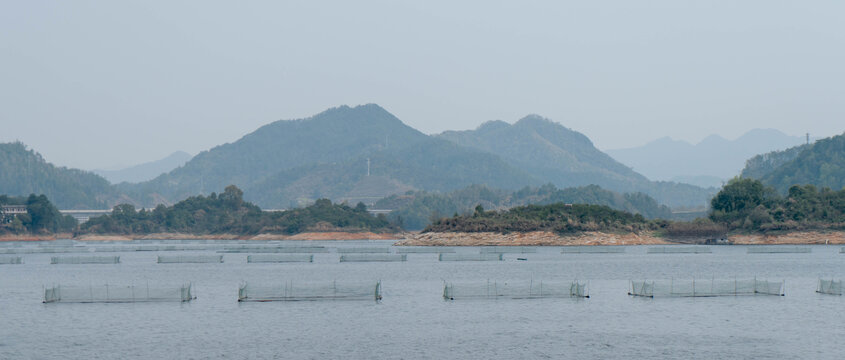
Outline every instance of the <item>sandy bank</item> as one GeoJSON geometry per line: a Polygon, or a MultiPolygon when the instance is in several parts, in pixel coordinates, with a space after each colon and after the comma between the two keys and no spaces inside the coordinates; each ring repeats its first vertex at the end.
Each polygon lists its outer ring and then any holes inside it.
{"type": "Polygon", "coordinates": [[[829,231],[825,232],[813,231],[804,231],[800,232],[793,232],[781,234],[763,234],[735,235],[729,236],[729,240],[733,241],[734,244],[743,245],[772,245],[787,244],[802,245],[825,244],[845,244],[845,232],[839,231],[829,231]]]}
{"type": "Polygon", "coordinates": [[[592,232],[563,236],[550,232],[535,231],[537,232],[503,234],[497,233],[433,233],[411,234],[395,245],[416,246],[489,246],[493,245],[502,246],[552,246],[575,245],[634,245],[657,244],[668,244],[670,243],[651,234],[617,234],[597,232],[592,232]]]}
{"type": "MultiPolygon", "coordinates": [[[[158,233],[142,235],[107,235],[87,234],[73,237],[74,240],[87,241],[119,241],[142,240],[382,240],[399,239],[404,238],[404,234],[392,234],[394,233],[381,234],[369,232],[308,232],[293,235],[271,234],[261,234],[253,236],[247,235],[247,236],[231,234],[198,235],[181,233],[158,233]]],[[[0,237],[0,241],[19,241],[30,240],[34,241],[45,240],[55,240],[57,237],[17,236],[7,239],[0,237]]],[[[69,234],[68,236],[63,238],[70,238],[69,234]]]]}

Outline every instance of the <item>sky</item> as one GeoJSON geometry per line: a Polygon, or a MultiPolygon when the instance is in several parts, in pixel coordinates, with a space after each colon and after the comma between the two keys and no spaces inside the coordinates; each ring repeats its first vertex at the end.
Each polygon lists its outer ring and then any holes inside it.
{"type": "Polygon", "coordinates": [[[666,136],[695,143],[711,133],[733,139],[753,128],[774,128],[791,135],[831,136],[845,131],[845,1],[439,1],[0,1],[0,142],[20,140],[55,164],[86,169],[121,167],[158,159],[180,149],[193,154],[236,139],[272,121],[307,117],[336,106],[378,103],[409,125],[426,133],[471,129],[488,120],[515,121],[528,114],[540,114],[588,136],[602,150],[636,146],[666,136]]]}

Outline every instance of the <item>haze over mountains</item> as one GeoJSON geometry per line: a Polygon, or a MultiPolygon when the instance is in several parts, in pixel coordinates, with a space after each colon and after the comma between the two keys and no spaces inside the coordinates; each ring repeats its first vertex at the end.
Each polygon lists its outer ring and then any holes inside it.
{"type": "Polygon", "coordinates": [[[805,143],[805,137],[790,136],[773,129],[754,129],[734,140],[729,140],[717,135],[711,135],[694,145],[684,141],[674,140],[667,137],[661,138],[639,147],[623,149],[607,150],[608,154],[622,163],[631,166],[633,170],[653,180],[679,181],[706,187],[719,187],[723,181],[738,175],[745,165],[746,160],[756,155],[773,151],[786,149],[805,143]]]}
{"type": "Polygon", "coordinates": [[[189,154],[182,151],[177,151],[161,159],[116,170],[106,170],[96,169],[91,171],[105,178],[114,185],[123,182],[141,182],[150,180],[164,173],[166,173],[184,164],[193,157],[189,154]]]}
{"type": "MultiPolygon", "coordinates": [[[[170,204],[190,196],[218,191],[233,183],[244,190],[245,198],[264,208],[291,208],[325,197],[337,201],[373,203],[386,196],[414,191],[451,192],[474,184],[510,191],[549,184],[562,188],[595,184],[617,193],[643,193],[670,207],[699,207],[707,202],[715,191],[686,184],[650,180],[595,148],[586,136],[540,116],[530,115],[511,125],[501,121],[491,121],[474,130],[452,131],[430,136],[413,129],[378,105],[369,104],[353,107],[343,106],[330,109],[306,119],[277,121],[266,125],[234,142],[221,145],[198,154],[183,165],[147,181],[112,185],[102,177],[86,171],[55,167],[20,143],[4,144],[0,149],[0,193],[15,195],[44,192],[62,208],[106,208],[124,201],[149,208],[158,204],[170,204]]],[[[819,161],[838,161],[833,155],[819,161]]],[[[746,140],[756,139],[753,133],[746,140]]]]}

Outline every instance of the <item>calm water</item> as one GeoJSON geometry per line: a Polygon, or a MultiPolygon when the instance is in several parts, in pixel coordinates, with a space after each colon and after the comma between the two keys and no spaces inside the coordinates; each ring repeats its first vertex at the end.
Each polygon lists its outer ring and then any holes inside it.
{"type": "MultiPolygon", "coordinates": [[[[246,254],[225,254],[223,264],[155,264],[157,252],[96,253],[100,255],[121,255],[121,265],[50,265],[50,256],[70,256],[79,254],[23,254],[25,265],[0,265],[0,358],[162,359],[343,358],[678,358],[841,358],[845,351],[845,297],[814,294],[818,277],[845,278],[845,256],[835,246],[813,246],[810,254],[747,254],[743,246],[712,247],[713,254],[646,254],[646,247],[632,247],[624,254],[561,254],[558,247],[539,248],[537,253],[506,254],[503,262],[437,262],[437,254],[408,254],[408,262],[384,263],[338,263],[338,253],[315,254],[315,263],[246,264],[246,254]],[[384,301],[380,304],[368,301],[237,303],[237,286],[244,279],[256,284],[292,280],[383,281],[384,301]],[[763,278],[786,281],[786,296],[645,299],[628,297],[628,279],[693,278],[763,278]],[[198,300],[188,303],[88,304],[41,304],[44,285],[177,284],[192,280],[198,300]],[[540,280],[589,280],[591,299],[479,300],[446,302],[442,300],[442,280],[484,282],[488,279],[531,279],[540,280]]],[[[388,246],[391,242],[312,242],[327,246],[388,246]]],[[[213,251],[192,251],[179,254],[217,254],[213,251]]],[[[478,248],[460,248],[458,252],[477,252],[478,248]]]]}

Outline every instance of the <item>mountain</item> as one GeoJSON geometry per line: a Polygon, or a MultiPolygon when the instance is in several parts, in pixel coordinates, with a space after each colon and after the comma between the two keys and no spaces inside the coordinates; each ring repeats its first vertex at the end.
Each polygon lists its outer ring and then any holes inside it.
{"type": "Polygon", "coordinates": [[[669,180],[683,178],[708,179],[700,177],[705,176],[710,178],[706,185],[717,187],[721,186],[721,182],[737,175],[742,169],[747,159],[755,155],[796,146],[806,141],[803,137],[790,136],[773,129],[754,129],[733,140],[728,140],[717,135],[711,135],[695,145],[666,137],[658,139],[640,147],[611,150],[606,151],[610,156],[624,164],[628,165],[638,172],[653,180],[669,180]]]}
{"type": "Polygon", "coordinates": [[[32,150],[28,150],[25,145],[19,142],[13,143],[0,143],[0,194],[5,194],[13,196],[25,196],[31,194],[45,195],[60,209],[100,209],[107,208],[119,202],[132,200],[122,196],[106,179],[91,172],[63,167],[57,167],[45,161],[42,156],[32,150]]]}
{"type": "Polygon", "coordinates": [[[191,159],[191,155],[185,152],[177,151],[162,159],[133,166],[118,170],[92,170],[92,172],[105,178],[113,184],[124,182],[136,183],[150,180],[164,173],[166,173],[184,164],[191,159]]]}
{"type": "Polygon", "coordinates": [[[559,187],[584,186],[594,184],[606,189],[618,192],[643,192],[670,206],[698,206],[705,203],[715,191],[704,189],[691,185],[666,182],[653,182],[597,149],[586,136],[549,120],[536,115],[530,115],[511,125],[501,121],[487,122],[475,130],[459,131],[447,131],[437,136],[464,146],[477,149],[497,155],[514,167],[534,176],[543,182],[549,182],[559,187]]]}
{"type": "Polygon", "coordinates": [[[353,107],[343,106],[331,109],[306,119],[277,121],[264,126],[232,143],[221,145],[197,155],[183,166],[150,181],[138,184],[121,184],[120,188],[148,207],[160,202],[171,203],[188,196],[233,184],[245,190],[249,200],[265,208],[287,208],[325,197],[337,200],[374,202],[381,197],[414,189],[449,190],[475,183],[499,187],[514,188],[537,182],[530,175],[512,167],[494,155],[460,146],[444,140],[430,137],[408,126],[379,106],[370,104],[353,107]],[[366,176],[369,159],[370,176],[366,176]]]}
{"type": "MultiPolygon", "coordinates": [[[[760,178],[763,183],[775,187],[779,192],[784,193],[793,185],[798,184],[802,185],[811,184],[820,187],[826,187],[837,191],[845,188],[845,132],[843,134],[816,141],[798,152],[797,156],[793,159],[784,163],[760,178]]],[[[792,149],[793,153],[797,151],[792,149]]]]}

